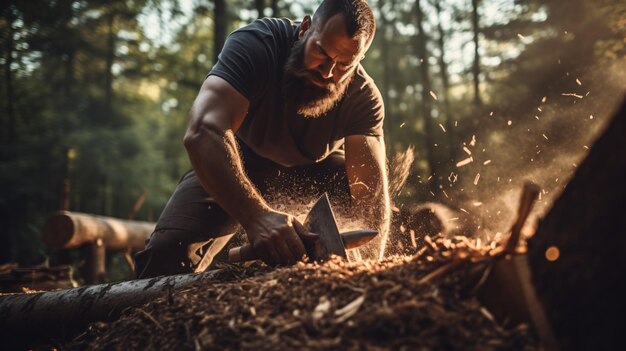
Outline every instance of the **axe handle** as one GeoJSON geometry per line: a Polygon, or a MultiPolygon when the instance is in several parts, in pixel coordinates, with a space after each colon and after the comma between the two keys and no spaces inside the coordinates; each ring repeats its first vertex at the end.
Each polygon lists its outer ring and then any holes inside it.
{"type": "MultiPolygon", "coordinates": [[[[345,249],[350,249],[362,246],[370,241],[377,236],[378,230],[366,229],[340,233],[345,249]]],[[[257,256],[249,243],[242,246],[230,249],[228,253],[228,260],[230,263],[245,262],[259,259],[258,254],[257,256]]],[[[317,250],[314,244],[310,245],[304,242],[307,251],[307,255],[315,260],[317,259],[316,254],[317,250]]]]}
{"type": "Polygon", "coordinates": [[[228,252],[228,263],[235,263],[251,261],[260,259],[260,257],[255,253],[250,244],[245,244],[239,247],[231,248],[228,252]]]}
{"type": "Polygon", "coordinates": [[[228,259],[229,263],[234,263],[250,261],[260,259],[255,254],[250,244],[245,244],[245,245],[238,247],[233,248],[229,250],[228,255],[228,259]]]}

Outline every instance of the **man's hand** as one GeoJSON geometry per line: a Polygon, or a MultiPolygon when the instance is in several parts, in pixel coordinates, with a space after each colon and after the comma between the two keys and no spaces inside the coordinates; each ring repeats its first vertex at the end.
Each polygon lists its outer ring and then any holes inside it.
{"type": "Polygon", "coordinates": [[[306,229],[295,217],[286,213],[275,211],[266,211],[257,216],[244,226],[250,243],[254,251],[266,264],[273,265],[291,265],[304,258],[306,254],[305,246],[303,242],[313,242],[319,238],[317,234],[309,232],[306,229]]]}

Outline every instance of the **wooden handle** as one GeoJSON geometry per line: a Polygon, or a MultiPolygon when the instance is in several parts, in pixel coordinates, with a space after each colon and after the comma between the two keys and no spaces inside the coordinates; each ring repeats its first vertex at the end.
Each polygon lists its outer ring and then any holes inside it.
{"type": "MultiPolygon", "coordinates": [[[[345,249],[350,249],[362,246],[370,241],[378,234],[377,230],[366,229],[364,230],[357,230],[341,233],[340,236],[345,247],[345,249]]],[[[246,244],[242,246],[230,249],[228,255],[228,261],[231,263],[243,262],[260,259],[254,252],[249,244],[246,244]]],[[[310,246],[305,242],[305,246],[307,250],[307,255],[315,260],[317,259],[315,246],[310,246]]]]}
{"type": "Polygon", "coordinates": [[[251,245],[245,243],[245,245],[238,247],[233,248],[229,250],[228,256],[228,260],[230,263],[234,263],[250,261],[260,259],[257,257],[252,249],[251,245]]]}

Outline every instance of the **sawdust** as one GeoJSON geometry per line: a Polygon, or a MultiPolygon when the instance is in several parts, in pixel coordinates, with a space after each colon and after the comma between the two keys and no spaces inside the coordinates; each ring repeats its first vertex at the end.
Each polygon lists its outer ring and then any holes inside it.
{"type": "Polygon", "coordinates": [[[258,350],[294,349],[303,350],[378,350],[389,349],[468,350],[533,350],[538,348],[536,340],[526,325],[507,326],[499,325],[474,297],[463,296],[469,270],[488,257],[488,244],[481,251],[466,238],[450,239],[427,240],[427,244],[416,256],[392,256],[380,262],[367,261],[347,262],[336,259],[323,264],[301,263],[292,267],[272,269],[257,263],[246,266],[229,266],[223,269],[230,274],[218,281],[173,292],[139,308],[130,309],[116,321],[109,323],[95,323],[63,348],[96,350],[111,349],[258,350]]]}

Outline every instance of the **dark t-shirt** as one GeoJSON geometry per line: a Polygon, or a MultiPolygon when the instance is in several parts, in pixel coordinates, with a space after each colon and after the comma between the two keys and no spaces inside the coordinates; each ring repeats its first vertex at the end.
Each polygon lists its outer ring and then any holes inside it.
{"type": "Polygon", "coordinates": [[[235,31],[229,35],[217,62],[209,74],[219,76],[228,82],[246,98],[250,104],[246,117],[236,135],[257,154],[285,166],[309,164],[321,161],[333,152],[342,152],[344,137],[351,135],[383,136],[384,107],[381,95],[372,79],[368,76],[363,67],[359,64],[344,97],[333,109],[326,114],[317,118],[308,118],[295,114],[286,116],[281,99],[281,84],[284,65],[296,38],[299,25],[287,19],[263,18],[235,31]]]}

